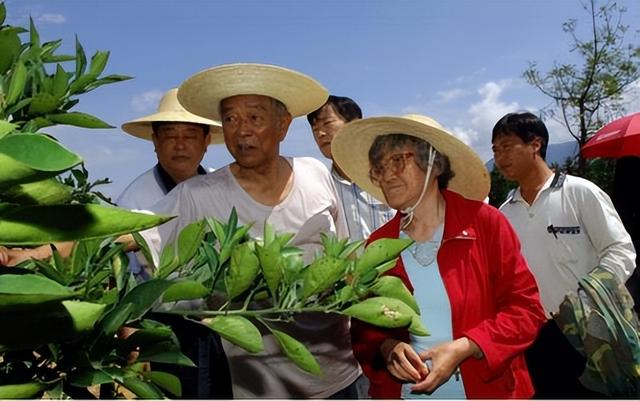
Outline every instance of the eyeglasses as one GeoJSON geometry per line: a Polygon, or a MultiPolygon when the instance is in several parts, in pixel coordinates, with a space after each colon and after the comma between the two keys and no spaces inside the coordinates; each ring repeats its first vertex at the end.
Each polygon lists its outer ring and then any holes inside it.
{"type": "Polygon", "coordinates": [[[390,171],[394,174],[399,174],[403,172],[405,168],[407,159],[414,156],[414,152],[403,152],[391,156],[386,159],[375,164],[370,168],[369,177],[372,183],[379,187],[386,171],[390,171]]]}

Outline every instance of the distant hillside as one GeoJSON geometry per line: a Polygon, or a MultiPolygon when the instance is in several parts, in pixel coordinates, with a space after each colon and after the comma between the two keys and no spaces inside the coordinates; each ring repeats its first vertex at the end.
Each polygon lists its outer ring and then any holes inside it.
{"type": "MultiPolygon", "coordinates": [[[[548,164],[557,163],[560,165],[562,165],[568,157],[576,157],[578,150],[578,146],[577,141],[573,140],[567,142],[551,144],[548,145],[546,159],[548,164]]],[[[485,165],[489,171],[492,171],[494,164],[493,159],[490,159],[485,165]]]]}

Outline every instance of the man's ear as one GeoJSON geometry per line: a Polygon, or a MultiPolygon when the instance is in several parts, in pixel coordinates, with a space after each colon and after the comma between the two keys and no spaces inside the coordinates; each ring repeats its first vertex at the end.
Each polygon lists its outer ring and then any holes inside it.
{"type": "Polygon", "coordinates": [[[154,146],[154,152],[156,152],[157,154],[158,140],[156,133],[154,132],[153,134],[152,132],[151,139],[154,146]]]}
{"type": "Polygon", "coordinates": [[[537,137],[531,141],[531,146],[532,144],[535,153],[539,155],[540,155],[541,150],[542,146],[542,142],[541,138],[537,137]]]}
{"type": "Polygon", "coordinates": [[[283,141],[285,138],[292,120],[292,116],[288,113],[289,112],[285,113],[284,112],[280,114],[279,123],[279,141],[283,141]]]}

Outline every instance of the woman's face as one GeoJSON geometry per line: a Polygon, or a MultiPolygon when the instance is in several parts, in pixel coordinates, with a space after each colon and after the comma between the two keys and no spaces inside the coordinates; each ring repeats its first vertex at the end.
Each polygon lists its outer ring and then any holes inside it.
{"type": "MultiPolygon", "coordinates": [[[[416,162],[414,150],[410,147],[405,147],[386,150],[381,159],[371,165],[370,176],[372,182],[381,188],[388,204],[394,209],[401,210],[414,205],[418,200],[423,188],[426,173],[422,171],[416,162]]],[[[432,177],[435,177],[434,172],[432,172],[432,177]]]]}

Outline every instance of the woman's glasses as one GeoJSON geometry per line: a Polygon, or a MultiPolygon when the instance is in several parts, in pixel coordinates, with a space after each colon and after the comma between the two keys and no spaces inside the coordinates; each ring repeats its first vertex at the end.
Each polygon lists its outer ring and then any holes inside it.
{"type": "Polygon", "coordinates": [[[404,171],[406,164],[406,159],[414,156],[414,152],[403,152],[391,156],[375,164],[370,168],[369,177],[372,183],[379,187],[386,171],[390,171],[394,174],[399,174],[404,171]]]}

